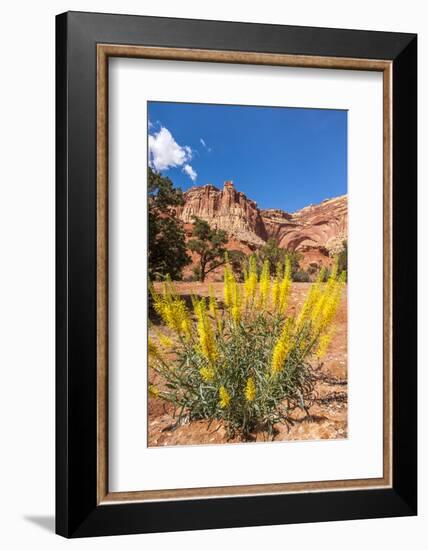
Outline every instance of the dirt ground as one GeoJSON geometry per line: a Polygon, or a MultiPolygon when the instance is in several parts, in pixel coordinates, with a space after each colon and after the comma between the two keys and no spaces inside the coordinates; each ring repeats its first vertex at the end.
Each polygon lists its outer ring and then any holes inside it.
{"type": "MultiPolygon", "coordinates": [[[[316,383],[315,390],[317,399],[309,409],[308,414],[296,409],[292,416],[293,425],[277,424],[278,431],[273,441],[296,440],[339,439],[347,437],[347,298],[344,292],[335,323],[336,329],[327,354],[323,359],[321,367],[316,374],[319,379],[316,383]]],[[[149,395],[148,404],[148,446],[211,444],[242,442],[238,440],[227,440],[225,427],[218,420],[210,423],[204,420],[191,422],[172,429],[174,423],[172,407],[160,399],[149,395]]],[[[310,283],[293,283],[291,293],[289,309],[291,313],[298,311],[305,298],[310,287],[310,283]]],[[[180,282],[173,284],[180,295],[196,294],[208,297],[208,283],[180,282]]],[[[163,385],[157,374],[149,369],[149,383],[163,385]]],[[[217,297],[222,298],[222,283],[210,283],[217,297]]],[[[254,441],[267,441],[266,433],[257,433],[254,437],[254,441]]]]}

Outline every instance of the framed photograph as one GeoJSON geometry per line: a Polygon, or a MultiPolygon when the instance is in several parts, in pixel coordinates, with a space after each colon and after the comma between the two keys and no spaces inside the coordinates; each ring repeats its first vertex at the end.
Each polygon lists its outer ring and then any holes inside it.
{"type": "Polygon", "coordinates": [[[75,537],[416,515],[417,511],[416,262],[416,99],[417,37],[409,34],[70,12],[56,16],[57,216],[56,522],[58,535],[75,537]]]}

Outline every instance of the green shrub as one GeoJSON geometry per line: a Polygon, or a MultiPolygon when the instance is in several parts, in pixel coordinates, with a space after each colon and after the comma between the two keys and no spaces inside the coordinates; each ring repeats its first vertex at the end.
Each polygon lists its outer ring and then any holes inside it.
{"type": "Polygon", "coordinates": [[[296,282],[309,282],[310,280],[309,274],[306,271],[302,270],[298,270],[300,271],[296,271],[293,276],[293,281],[296,282]]]}

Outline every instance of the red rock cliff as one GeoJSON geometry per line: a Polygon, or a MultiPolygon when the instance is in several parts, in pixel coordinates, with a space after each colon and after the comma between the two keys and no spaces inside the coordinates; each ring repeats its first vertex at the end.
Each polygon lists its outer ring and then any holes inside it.
{"type": "Polygon", "coordinates": [[[262,245],[267,237],[263,221],[259,210],[255,202],[247,198],[243,193],[236,190],[232,182],[226,181],[222,191],[212,185],[206,185],[202,187],[194,187],[185,192],[185,205],[177,210],[178,217],[185,223],[191,223],[195,216],[207,221],[213,227],[225,230],[229,236],[241,241],[256,245],[262,245]]]}
{"type": "Polygon", "coordinates": [[[225,230],[231,239],[255,246],[261,246],[271,237],[275,238],[282,248],[305,251],[312,249],[321,249],[334,252],[347,237],[347,195],[325,200],[321,204],[311,205],[291,214],[279,209],[270,209],[260,210],[255,202],[247,198],[243,193],[236,190],[232,182],[226,181],[222,190],[212,185],[191,188],[184,193],[185,204],[177,210],[178,217],[186,224],[192,223],[194,216],[204,219],[213,227],[225,230]]]}

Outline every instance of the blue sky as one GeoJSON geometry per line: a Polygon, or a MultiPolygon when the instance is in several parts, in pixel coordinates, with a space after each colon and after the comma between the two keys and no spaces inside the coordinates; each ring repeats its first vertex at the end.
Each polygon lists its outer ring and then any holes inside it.
{"type": "Polygon", "coordinates": [[[237,190],[244,192],[248,198],[255,200],[260,208],[278,208],[292,212],[310,204],[347,193],[347,112],[338,110],[282,108],[174,103],[148,102],[149,160],[151,165],[163,174],[169,176],[176,186],[185,190],[195,185],[204,185],[210,183],[222,189],[225,180],[232,180],[237,190]]]}

